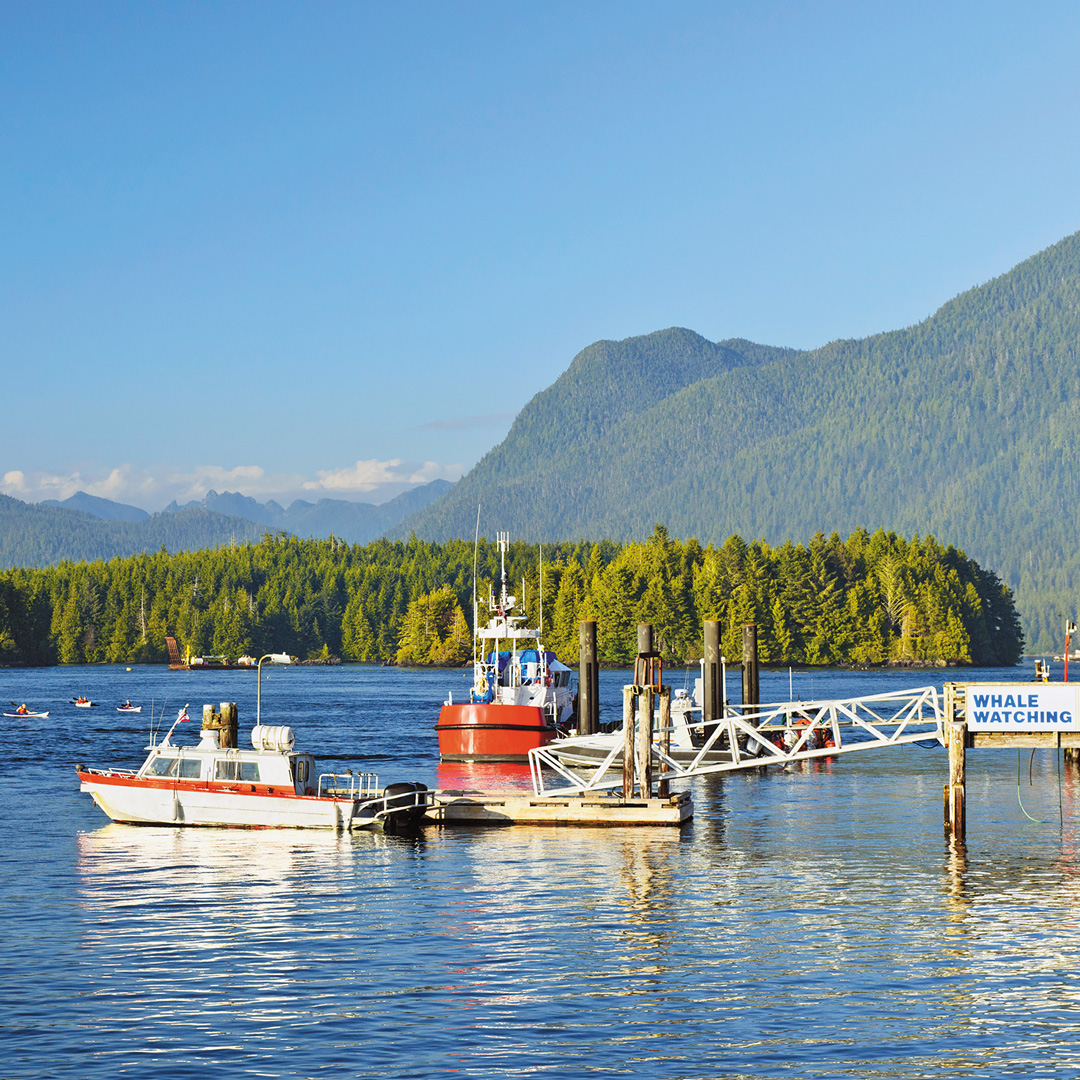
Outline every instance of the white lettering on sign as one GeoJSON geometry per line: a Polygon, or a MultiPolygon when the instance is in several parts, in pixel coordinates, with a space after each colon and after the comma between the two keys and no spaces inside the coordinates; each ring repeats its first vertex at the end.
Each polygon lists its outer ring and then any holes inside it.
{"type": "Polygon", "coordinates": [[[1080,730],[1080,685],[1044,685],[988,684],[966,684],[966,718],[969,729],[976,730],[1017,731],[1080,730]]]}

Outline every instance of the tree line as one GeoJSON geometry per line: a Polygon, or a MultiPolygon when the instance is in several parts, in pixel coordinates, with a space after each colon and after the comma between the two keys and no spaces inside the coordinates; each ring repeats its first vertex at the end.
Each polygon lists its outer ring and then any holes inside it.
{"type": "MultiPolygon", "coordinates": [[[[1011,593],[995,574],[938,540],[862,530],[776,546],[731,536],[719,547],[674,539],[659,525],[645,543],[510,544],[506,574],[532,626],[543,625],[545,645],[567,662],[576,663],[580,620],[596,618],[601,661],[625,666],[634,660],[637,622],[651,622],[660,651],[673,663],[701,656],[703,619],[720,619],[724,653],[739,657],[743,623],[757,622],[762,663],[823,665],[893,663],[1007,665],[1018,662],[1025,643],[1011,593]]],[[[269,533],[260,541],[179,554],[159,553],[0,572],[0,664],[164,662],[167,634],[176,637],[183,654],[236,656],[282,650],[304,659],[328,658],[412,665],[465,663],[472,655],[474,558],[481,622],[491,588],[498,590],[499,554],[493,543],[379,540],[362,546],[269,533]]]]}

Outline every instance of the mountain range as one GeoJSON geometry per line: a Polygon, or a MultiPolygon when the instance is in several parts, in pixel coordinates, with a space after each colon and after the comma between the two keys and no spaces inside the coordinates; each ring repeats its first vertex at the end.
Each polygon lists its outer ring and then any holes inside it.
{"type": "Polygon", "coordinates": [[[144,520],[99,521],[121,513],[81,494],[60,506],[33,506],[34,515],[76,514],[79,526],[11,510],[16,500],[0,500],[0,566],[97,557],[180,543],[179,529],[217,544],[275,529],[363,542],[382,534],[437,540],[472,536],[479,505],[483,534],[507,529],[520,540],[641,540],[662,522],[671,534],[718,545],[733,533],[775,544],[813,534],[884,528],[903,535],[932,534],[995,572],[1013,589],[1031,651],[1061,650],[1063,621],[1077,616],[1080,554],[1076,540],[1080,482],[1071,457],[1080,427],[1080,232],[1041,252],[996,279],[966,291],[914,326],[805,350],[767,346],[736,338],[713,343],[689,329],[673,328],[619,341],[598,341],[580,352],[560,378],[526,404],[505,439],[453,487],[439,480],[380,507],[329,500],[283,506],[225,492],[144,520]],[[94,527],[108,525],[113,538],[89,543],[94,527]],[[12,542],[12,527],[30,531],[12,542]]]}
{"type": "Polygon", "coordinates": [[[675,535],[719,544],[731,533],[776,543],[814,533],[881,527],[905,535],[932,534],[997,572],[1015,592],[1030,649],[1062,648],[1062,621],[1077,614],[1079,479],[1071,457],[1080,423],[1080,235],[1076,233],[993,280],[959,295],[917,326],[803,350],[763,346],[736,338],[714,343],[687,329],[674,328],[623,341],[599,341],[579,353],[562,376],[525,406],[506,437],[442,498],[404,520],[393,533],[437,540],[471,535],[480,504],[482,533],[505,529],[524,540],[641,539],[660,521],[675,535]]]}
{"type": "Polygon", "coordinates": [[[172,502],[163,512],[151,515],[140,508],[79,492],[60,502],[52,500],[33,505],[0,494],[0,568],[12,566],[43,566],[64,560],[105,559],[164,548],[170,552],[187,551],[224,544],[258,540],[267,531],[287,531],[303,537],[328,538],[331,534],[350,543],[368,543],[452,487],[446,480],[436,480],[406,492],[382,505],[323,499],[314,504],[298,499],[286,509],[271,500],[264,504],[242,494],[209,492],[204,499],[179,506],[172,502]]]}

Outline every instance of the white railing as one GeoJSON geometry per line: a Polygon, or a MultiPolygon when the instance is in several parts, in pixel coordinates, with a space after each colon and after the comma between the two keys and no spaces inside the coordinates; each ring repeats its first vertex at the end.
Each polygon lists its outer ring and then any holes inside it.
{"type": "Polygon", "coordinates": [[[372,773],[354,773],[350,771],[343,774],[329,773],[319,775],[318,797],[329,796],[358,799],[369,799],[380,794],[378,774],[372,773]]]}
{"type": "MultiPolygon", "coordinates": [[[[682,779],[703,775],[779,765],[932,739],[942,742],[942,712],[936,687],[927,687],[850,699],[770,704],[745,712],[728,709],[728,715],[707,725],[696,724],[698,730],[711,729],[698,747],[682,751],[678,760],[653,745],[653,781],[682,779]]],[[[572,766],[560,759],[560,743],[568,751],[576,740],[559,740],[528,753],[535,795],[553,797],[622,787],[623,732],[610,735],[611,745],[598,765],[572,766]],[[545,770],[562,778],[568,786],[549,789],[545,770]]]]}

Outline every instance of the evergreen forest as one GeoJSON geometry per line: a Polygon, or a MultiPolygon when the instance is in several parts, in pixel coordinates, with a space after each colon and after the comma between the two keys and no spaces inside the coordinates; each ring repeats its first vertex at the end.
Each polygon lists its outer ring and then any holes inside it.
{"type": "MultiPolygon", "coordinates": [[[[723,650],[739,658],[743,623],[759,625],[759,657],[763,663],[813,665],[944,664],[1011,665],[1021,658],[1024,637],[1010,591],[994,573],[937,540],[856,529],[846,538],[818,533],[804,543],[748,543],[735,534],[718,546],[674,539],[658,524],[647,541],[509,545],[506,568],[509,586],[523,601],[531,626],[544,625],[544,644],[571,665],[577,661],[580,620],[597,619],[601,661],[622,666],[633,662],[637,622],[653,623],[656,641],[669,662],[692,662],[702,654],[702,620],[721,619],[723,650]]],[[[160,552],[96,562],[63,562],[44,569],[17,568],[0,573],[0,665],[114,662],[165,663],[167,634],[177,638],[182,654],[238,656],[284,650],[301,659],[329,658],[410,665],[462,665],[472,657],[474,558],[483,622],[492,585],[498,590],[499,558],[495,544],[466,541],[379,540],[362,546],[277,533],[259,541],[185,553],[160,552]]]]}

